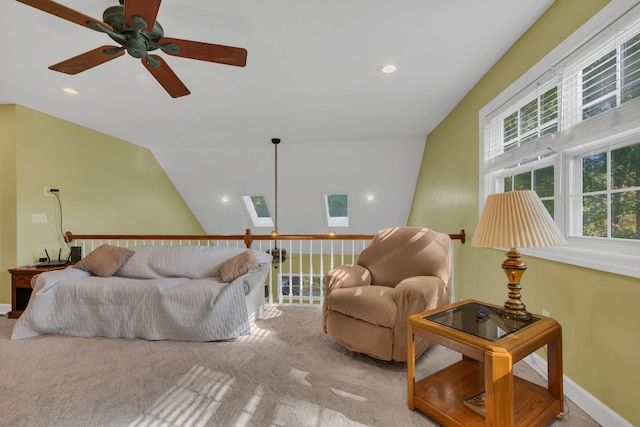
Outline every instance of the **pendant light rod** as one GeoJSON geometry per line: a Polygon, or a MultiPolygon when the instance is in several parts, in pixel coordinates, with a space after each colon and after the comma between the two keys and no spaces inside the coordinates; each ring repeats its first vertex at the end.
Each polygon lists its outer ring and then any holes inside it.
{"type": "Polygon", "coordinates": [[[274,180],[275,196],[275,213],[274,217],[275,233],[278,234],[278,144],[282,141],[278,138],[272,138],[271,142],[274,144],[274,148],[275,154],[274,158],[275,160],[275,176],[274,180]]]}

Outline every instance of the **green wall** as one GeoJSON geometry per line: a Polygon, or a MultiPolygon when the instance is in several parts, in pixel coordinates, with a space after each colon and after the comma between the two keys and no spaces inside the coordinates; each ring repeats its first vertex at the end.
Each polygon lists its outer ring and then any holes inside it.
{"type": "Polygon", "coordinates": [[[65,256],[65,247],[60,237],[59,208],[55,198],[44,196],[44,186],[59,188],[62,202],[63,215],[62,229],[76,233],[167,234],[204,234],[203,229],[155,159],[152,153],[147,149],[21,106],[5,105],[0,107],[0,146],[2,157],[2,218],[0,231],[2,272],[0,286],[0,303],[11,303],[10,277],[6,270],[17,265],[32,263],[44,254],[45,247],[53,257],[61,247],[65,256]],[[32,223],[33,213],[46,213],[48,218],[47,223],[32,223]]]}
{"type": "Polygon", "coordinates": [[[16,266],[17,235],[16,222],[16,157],[15,134],[15,107],[8,105],[0,105],[0,303],[11,304],[10,275],[6,270],[16,266]]]}
{"type": "MultiPolygon", "coordinates": [[[[564,374],[634,425],[640,425],[640,407],[636,404],[637,386],[640,382],[640,370],[634,356],[640,353],[636,303],[640,300],[640,280],[550,261],[524,256],[528,269],[522,280],[524,301],[530,311],[537,313],[547,310],[563,326],[564,374]]],[[[490,70],[428,137],[408,224],[421,225],[449,232],[463,228],[467,230],[469,243],[478,220],[479,188],[479,111],[494,98],[609,2],[603,0],[557,0],[550,8],[490,70]]],[[[506,280],[500,266],[506,255],[498,250],[472,247],[467,243],[455,247],[455,273],[456,299],[474,298],[502,305],[507,297],[506,280]]]]}

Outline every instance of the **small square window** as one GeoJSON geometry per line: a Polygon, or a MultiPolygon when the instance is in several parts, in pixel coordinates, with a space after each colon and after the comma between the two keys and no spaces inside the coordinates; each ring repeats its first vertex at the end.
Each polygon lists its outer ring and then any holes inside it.
{"type": "Polygon", "coordinates": [[[348,198],[347,194],[325,194],[325,204],[327,219],[327,223],[329,227],[349,227],[348,202],[348,198]]]}
{"type": "Polygon", "coordinates": [[[246,195],[242,197],[249,215],[255,227],[275,227],[264,195],[246,195]]]}

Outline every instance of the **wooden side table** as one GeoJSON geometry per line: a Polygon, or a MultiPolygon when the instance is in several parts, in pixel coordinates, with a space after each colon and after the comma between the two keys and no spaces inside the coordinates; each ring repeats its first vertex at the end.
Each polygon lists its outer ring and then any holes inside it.
{"type": "Polygon", "coordinates": [[[408,405],[410,410],[418,409],[444,426],[545,426],[556,417],[564,415],[563,397],[562,344],[561,326],[552,318],[535,316],[529,323],[501,318],[498,314],[500,307],[472,300],[465,300],[409,317],[407,333],[408,357],[407,365],[408,405]],[[462,360],[416,382],[415,357],[415,337],[422,337],[463,354],[462,360]],[[513,375],[513,364],[545,345],[548,351],[548,387],[544,388],[513,375]],[[484,390],[486,394],[485,417],[481,416],[464,405],[462,401],[484,390]],[[488,312],[487,317],[477,318],[477,313],[483,310],[488,312]]]}
{"type": "Polygon", "coordinates": [[[50,266],[48,267],[21,267],[9,269],[11,276],[12,302],[12,309],[8,314],[8,318],[19,318],[22,313],[26,308],[30,299],[32,291],[31,280],[35,275],[48,271],[56,270],[65,268],[68,266],[50,266]]]}

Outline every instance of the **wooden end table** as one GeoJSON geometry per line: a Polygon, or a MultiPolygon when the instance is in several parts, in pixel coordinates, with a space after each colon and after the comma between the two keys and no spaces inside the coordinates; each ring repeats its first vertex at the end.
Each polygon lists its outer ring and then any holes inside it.
{"type": "Polygon", "coordinates": [[[409,317],[407,333],[408,357],[407,365],[408,405],[410,410],[418,409],[439,423],[446,426],[543,426],[564,415],[563,393],[562,346],[561,326],[552,318],[536,316],[529,322],[506,319],[497,314],[501,307],[473,300],[465,300],[409,317]],[[415,357],[415,343],[419,336],[463,354],[461,360],[416,382],[415,357]],[[548,387],[545,388],[513,375],[513,364],[546,345],[548,354],[548,387]],[[463,404],[464,400],[482,391],[486,393],[485,416],[480,415],[463,404]],[[484,318],[478,318],[477,313],[483,310],[489,312],[484,318]]]}
{"type": "Polygon", "coordinates": [[[12,303],[12,309],[8,314],[8,318],[19,318],[27,306],[32,293],[31,280],[35,275],[48,271],[56,270],[68,267],[66,266],[29,267],[19,267],[7,270],[11,273],[12,303]]]}

